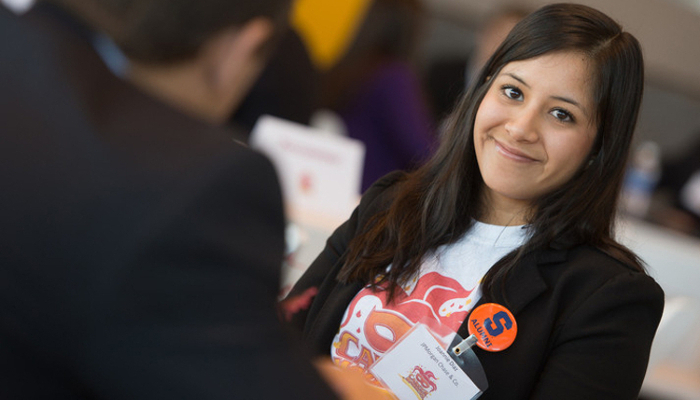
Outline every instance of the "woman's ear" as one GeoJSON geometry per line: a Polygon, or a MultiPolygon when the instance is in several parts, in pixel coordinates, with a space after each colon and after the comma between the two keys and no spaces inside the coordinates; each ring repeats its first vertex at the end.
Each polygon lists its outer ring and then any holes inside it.
{"type": "Polygon", "coordinates": [[[594,152],[588,156],[588,157],[584,163],[584,169],[586,169],[592,166],[594,163],[599,154],[599,150],[594,150],[594,152]]]}

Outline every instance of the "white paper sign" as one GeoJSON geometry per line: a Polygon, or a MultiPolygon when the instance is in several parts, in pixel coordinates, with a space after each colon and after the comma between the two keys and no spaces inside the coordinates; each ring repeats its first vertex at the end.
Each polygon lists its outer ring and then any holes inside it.
{"type": "Polygon", "coordinates": [[[284,198],[289,208],[331,216],[339,216],[342,221],[347,218],[359,199],[365,148],[362,142],[342,136],[334,136],[314,128],[270,116],[262,116],[251,133],[250,143],[252,147],[266,154],[275,164],[281,182],[284,198]]]}
{"type": "Polygon", "coordinates": [[[431,334],[426,326],[418,323],[412,330],[405,334],[404,338],[372,365],[371,372],[376,377],[400,400],[436,400],[471,399],[480,394],[479,389],[454,361],[431,334]]]}

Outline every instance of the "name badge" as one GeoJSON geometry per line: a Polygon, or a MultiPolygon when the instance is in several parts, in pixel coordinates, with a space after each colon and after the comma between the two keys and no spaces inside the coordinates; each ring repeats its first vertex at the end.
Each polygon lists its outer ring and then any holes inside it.
{"type": "Polygon", "coordinates": [[[405,334],[403,338],[373,364],[370,370],[373,375],[400,400],[407,400],[475,399],[481,394],[480,390],[461,368],[454,361],[443,347],[423,324],[418,324],[405,334]]]}

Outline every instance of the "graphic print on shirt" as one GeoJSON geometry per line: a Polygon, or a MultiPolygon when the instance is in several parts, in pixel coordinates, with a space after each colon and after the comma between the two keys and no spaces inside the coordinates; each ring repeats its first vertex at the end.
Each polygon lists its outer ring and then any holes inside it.
{"type": "Polygon", "coordinates": [[[376,291],[366,288],[362,289],[349,305],[331,350],[332,359],[339,366],[361,370],[370,382],[377,383],[376,379],[368,371],[371,365],[392,346],[412,327],[418,322],[425,323],[433,333],[439,336],[438,340],[449,342],[462,323],[477,300],[478,290],[466,290],[455,280],[433,271],[424,275],[399,291],[391,304],[387,305],[388,292],[383,287],[376,291]]]}

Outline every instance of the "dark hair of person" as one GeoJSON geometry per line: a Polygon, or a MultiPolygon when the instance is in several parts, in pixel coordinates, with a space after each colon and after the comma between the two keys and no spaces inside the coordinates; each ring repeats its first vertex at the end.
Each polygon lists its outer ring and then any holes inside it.
{"type": "Polygon", "coordinates": [[[539,9],[518,23],[489,60],[469,92],[464,95],[450,117],[443,141],[435,155],[419,169],[403,177],[397,185],[395,195],[388,208],[371,219],[350,243],[347,257],[338,278],[344,282],[359,281],[376,286],[387,283],[391,300],[397,288],[417,274],[424,256],[442,245],[453,243],[469,230],[482,213],[481,202],[483,182],[476,159],[473,135],[474,120],[480,104],[495,77],[506,64],[555,52],[579,52],[585,55],[593,72],[594,101],[596,105],[597,136],[588,158],[570,180],[557,189],[538,198],[529,212],[527,228],[530,234],[524,244],[500,260],[489,270],[482,283],[483,292],[487,295],[502,287],[509,273],[523,256],[532,251],[550,248],[565,249],[582,244],[594,246],[631,267],[644,271],[638,257],[614,240],[614,223],[619,192],[642,97],[644,77],[642,52],[637,40],[606,15],[587,6],[572,4],[552,4],[539,9]]]}
{"type": "Polygon", "coordinates": [[[76,15],[94,29],[105,33],[110,36],[125,54],[132,59],[142,62],[157,64],[165,64],[192,59],[207,40],[224,29],[234,26],[240,26],[257,17],[268,17],[277,27],[278,34],[287,23],[291,0],[98,0],[41,0],[60,5],[76,15]]]}
{"type": "Polygon", "coordinates": [[[370,6],[351,44],[345,54],[324,76],[323,82],[322,98],[324,106],[334,110],[339,110],[343,108],[348,100],[354,98],[354,91],[375,71],[377,67],[389,61],[402,61],[410,64],[414,60],[425,18],[425,11],[420,0],[374,0],[370,6]]]}

